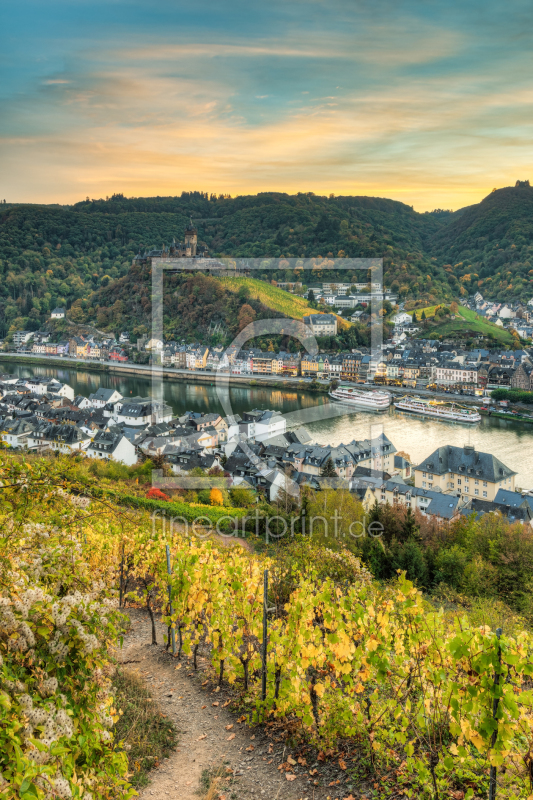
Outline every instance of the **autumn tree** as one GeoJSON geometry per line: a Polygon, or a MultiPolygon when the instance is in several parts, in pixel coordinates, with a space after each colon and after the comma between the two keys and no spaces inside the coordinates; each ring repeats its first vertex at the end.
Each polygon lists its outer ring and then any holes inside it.
{"type": "Polygon", "coordinates": [[[243,330],[246,327],[254,321],[256,317],[256,313],[252,307],[249,304],[245,303],[241,308],[238,315],[239,331],[243,330]]]}
{"type": "Polygon", "coordinates": [[[209,497],[211,505],[222,506],[223,504],[223,496],[221,490],[215,487],[211,489],[209,497]]]}

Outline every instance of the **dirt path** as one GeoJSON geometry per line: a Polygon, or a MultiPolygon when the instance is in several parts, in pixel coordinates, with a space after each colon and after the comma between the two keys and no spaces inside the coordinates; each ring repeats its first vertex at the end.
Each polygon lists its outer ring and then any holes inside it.
{"type": "MultiPolygon", "coordinates": [[[[198,791],[203,770],[222,766],[225,776],[215,797],[222,796],[227,800],[322,800],[348,797],[352,789],[344,775],[340,774],[341,783],[329,786],[331,777],[339,779],[339,771],[318,762],[298,764],[298,753],[291,753],[283,743],[267,738],[259,727],[254,730],[238,722],[239,717],[229,710],[229,697],[223,688],[218,693],[202,674],[202,666],[208,663],[200,658],[198,672],[194,673],[186,657],[181,663],[164,650],[163,638],[166,631],[162,625],[157,626],[158,645],[152,647],[149,621],[146,614],[139,610],[129,610],[132,626],[118,655],[119,661],[144,679],[154,698],[158,699],[163,712],[177,724],[178,732],[178,750],[151,774],[151,783],[139,793],[143,800],[167,799],[182,800],[199,800],[198,791]],[[286,766],[278,771],[280,763],[286,766]],[[286,761],[291,754],[290,766],[286,761]]],[[[357,792],[354,797],[362,796],[357,792]]]]}

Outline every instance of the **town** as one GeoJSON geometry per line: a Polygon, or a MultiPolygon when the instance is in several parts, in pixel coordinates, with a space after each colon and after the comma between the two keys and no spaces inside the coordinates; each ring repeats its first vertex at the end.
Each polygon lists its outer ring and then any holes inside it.
{"type": "Polygon", "coordinates": [[[223,474],[234,488],[239,486],[261,494],[270,502],[276,502],[281,491],[298,497],[302,487],[307,486],[316,491],[331,487],[331,478],[336,479],[335,488],[345,488],[357,495],[367,511],[375,504],[400,504],[441,521],[450,521],[462,514],[481,515],[497,511],[510,520],[531,524],[533,517],[533,492],[515,486],[515,471],[495,457],[469,446],[460,448],[445,444],[418,464],[412,464],[407,454],[399,452],[385,434],[369,439],[331,446],[316,445],[305,427],[287,430],[286,418],[278,411],[256,409],[224,419],[217,413],[188,412],[176,418],[169,406],[146,397],[123,397],[117,390],[100,388],[88,397],[74,395],[72,386],[42,377],[27,379],[9,375],[0,375],[0,440],[5,447],[22,452],[74,454],[133,466],[140,459],[150,459],[167,464],[174,475],[203,474],[223,474]]]}
{"type": "MultiPolygon", "coordinates": [[[[13,334],[14,350],[18,355],[83,361],[88,364],[101,363],[128,365],[145,364],[198,374],[226,373],[232,376],[268,376],[277,380],[300,378],[307,382],[337,380],[436,390],[482,396],[492,389],[509,388],[533,391],[533,349],[527,345],[513,349],[464,348],[455,340],[446,341],[410,337],[417,325],[404,319],[410,315],[399,312],[392,336],[384,342],[377,358],[368,347],[362,346],[349,352],[321,353],[313,357],[301,352],[274,352],[257,348],[241,349],[197,343],[185,344],[141,337],[133,344],[127,331],[121,334],[117,343],[113,337],[99,338],[94,335],[76,336],[68,340],[53,342],[49,333],[17,331],[13,334]],[[136,360],[139,353],[145,356],[145,360],[136,360]]],[[[316,336],[335,335],[338,321],[334,315],[316,314],[303,319],[316,336]]]]}

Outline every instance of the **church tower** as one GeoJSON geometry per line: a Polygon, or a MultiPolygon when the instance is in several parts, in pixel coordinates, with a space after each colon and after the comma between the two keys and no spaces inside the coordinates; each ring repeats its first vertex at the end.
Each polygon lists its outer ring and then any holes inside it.
{"type": "Polygon", "coordinates": [[[196,256],[197,250],[197,229],[193,225],[191,217],[190,222],[185,231],[185,243],[186,257],[192,257],[196,256]]]}

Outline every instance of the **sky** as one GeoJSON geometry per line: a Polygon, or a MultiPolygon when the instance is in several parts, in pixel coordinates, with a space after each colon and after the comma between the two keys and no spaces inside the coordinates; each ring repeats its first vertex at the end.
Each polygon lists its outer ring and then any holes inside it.
{"type": "Polygon", "coordinates": [[[9,202],[70,203],[120,192],[128,196],[180,195],[182,191],[198,190],[235,195],[271,191],[380,196],[400,200],[419,211],[461,207],[480,201],[493,189],[533,177],[533,4],[528,0],[447,0],[260,0],[26,0],[2,4],[0,11],[0,198],[9,202]]]}

